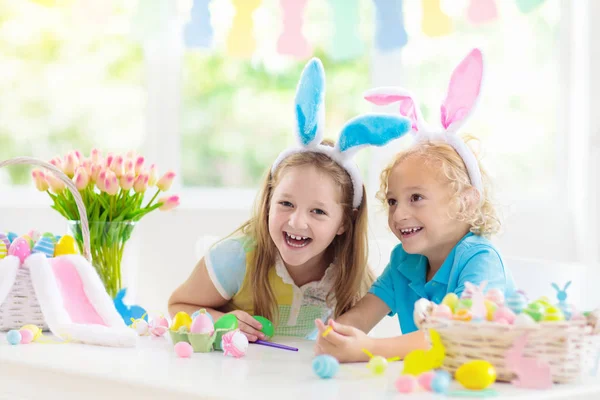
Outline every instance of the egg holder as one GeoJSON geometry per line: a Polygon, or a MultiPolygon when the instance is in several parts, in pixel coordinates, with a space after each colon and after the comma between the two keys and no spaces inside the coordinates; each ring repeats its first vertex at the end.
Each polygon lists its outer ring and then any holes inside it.
{"type": "Polygon", "coordinates": [[[222,350],[221,345],[222,336],[228,332],[233,331],[238,328],[227,328],[215,329],[212,335],[204,333],[195,333],[169,330],[169,332],[173,346],[180,342],[186,342],[191,345],[195,353],[207,353],[216,350],[222,350]]]}

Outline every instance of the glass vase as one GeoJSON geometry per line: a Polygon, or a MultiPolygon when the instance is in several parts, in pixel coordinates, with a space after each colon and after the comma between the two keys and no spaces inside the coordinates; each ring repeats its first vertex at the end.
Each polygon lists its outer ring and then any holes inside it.
{"type": "MultiPolygon", "coordinates": [[[[92,264],[98,273],[107,291],[111,298],[115,298],[116,294],[122,287],[122,265],[123,253],[126,245],[131,236],[135,223],[131,221],[107,222],[89,221],[90,235],[90,243],[92,260],[92,264]]],[[[79,251],[83,254],[83,240],[80,221],[68,221],[70,234],[73,236],[79,247],[79,251]]]]}

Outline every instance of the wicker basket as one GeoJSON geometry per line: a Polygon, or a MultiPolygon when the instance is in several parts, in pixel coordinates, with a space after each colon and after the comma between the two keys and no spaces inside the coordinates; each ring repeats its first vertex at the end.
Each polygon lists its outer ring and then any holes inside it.
{"type": "MultiPolygon", "coordinates": [[[[27,324],[33,324],[44,330],[48,330],[48,328],[34,289],[30,275],[29,269],[21,265],[17,273],[15,281],[5,300],[0,305],[0,331],[5,331],[13,329],[18,329],[27,324]]],[[[19,157],[0,162],[0,168],[5,166],[17,164],[26,164],[35,165],[46,168],[52,172],[65,183],[75,200],[82,225],[82,231],[84,244],[83,255],[89,261],[91,261],[89,224],[87,218],[86,210],[79,192],[72,181],[59,169],[53,165],[37,159],[28,157],[19,157]]]]}
{"type": "Polygon", "coordinates": [[[553,381],[557,383],[569,383],[577,380],[589,371],[590,360],[597,352],[597,336],[592,334],[592,329],[585,320],[558,322],[542,322],[530,327],[509,325],[492,322],[483,322],[479,323],[443,320],[431,318],[424,321],[422,325],[423,329],[434,329],[439,333],[442,343],[445,347],[445,357],[442,368],[453,374],[460,366],[469,361],[478,359],[488,361],[495,367],[498,381],[511,382],[515,377],[513,371],[508,368],[505,361],[506,352],[511,348],[515,339],[528,333],[527,344],[524,351],[523,357],[535,357],[550,364],[553,381]]]}

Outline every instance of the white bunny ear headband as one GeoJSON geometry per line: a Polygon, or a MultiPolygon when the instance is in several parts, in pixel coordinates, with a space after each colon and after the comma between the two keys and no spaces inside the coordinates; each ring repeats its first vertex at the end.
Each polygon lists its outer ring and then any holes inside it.
{"type": "Polygon", "coordinates": [[[412,123],[412,131],[417,141],[437,140],[444,141],[454,148],[463,160],[467,169],[472,186],[482,194],[483,188],[480,168],[475,156],[462,139],[457,135],[457,131],[461,128],[472,114],[481,93],[483,74],[483,58],[480,49],[473,49],[455,69],[451,77],[446,97],[441,106],[441,119],[442,129],[436,129],[429,126],[424,120],[414,96],[404,89],[395,87],[381,87],[367,91],[364,96],[369,101],[378,105],[386,105],[397,102],[400,106],[399,110],[400,114],[409,118],[412,123]]]}
{"type": "Polygon", "coordinates": [[[338,141],[334,147],[319,144],[323,138],[325,112],[324,107],[325,85],[325,75],[321,60],[314,58],[308,62],[303,71],[297,88],[295,100],[295,110],[297,127],[295,131],[299,144],[281,152],[272,166],[271,173],[275,172],[282,160],[295,153],[314,152],[325,154],[345,169],[351,178],[353,185],[353,207],[358,208],[362,202],[363,182],[357,166],[352,159],[357,151],[368,146],[382,146],[392,140],[400,137],[410,131],[411,127],[410,119],[403,117],[386,114],[365,114],[354,118],[347,122],[340,133],[338,141]]]}

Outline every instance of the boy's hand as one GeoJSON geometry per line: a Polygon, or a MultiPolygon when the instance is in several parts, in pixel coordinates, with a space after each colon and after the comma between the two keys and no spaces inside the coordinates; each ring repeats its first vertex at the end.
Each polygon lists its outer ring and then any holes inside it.
{"type": "Polygon", "coordinates": [[[259,339],[264,340],[266,336],[261,332],[262,326],[259,321],[253,318],[252,316],[245,312],[240,310],[236,310],[229,313],[235,315],[239,321],[238,326],[239,330],[245,334],[250,342],[254,342],[259,339]]]}
{"type": "Polygon", "coordinates": [[[315,354],[329,354],[336,358],[340,362],[345,362],[368,361],[369,357],[361,349],[372,350],[372,339],[360,330],[353,327],[337,323],[332,320],[326,325],[318,318],[315,323],[318,329],[318,333],[315,348],[315,354]]]}

